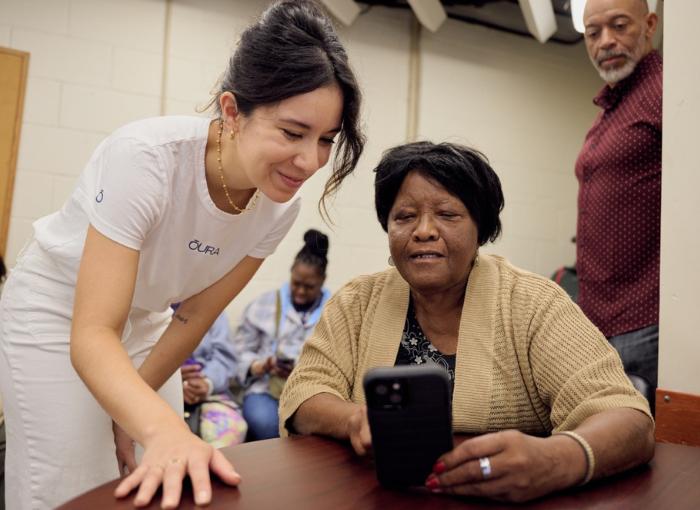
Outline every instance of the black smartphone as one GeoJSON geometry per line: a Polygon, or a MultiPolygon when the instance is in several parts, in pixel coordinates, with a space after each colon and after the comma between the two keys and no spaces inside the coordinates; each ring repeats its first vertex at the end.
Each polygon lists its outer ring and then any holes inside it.
{"type": "Polygon", "coordinates": [[[411,365],[372,369],[366,373],[363,381],[378,481],[385,487],[403,487],[423,485],[438,457],[453,449],[453,440],[451,422],[451,402],[448,376],[444,369],[436,366],[415,366],[411,365]]]}
{"type": "Polygon", "coordinates": [[[276,356],[276,365],[281,369],[290,371],[294,368],[295,364],[295,360],[294,359],[281,356],[276,356]]]}

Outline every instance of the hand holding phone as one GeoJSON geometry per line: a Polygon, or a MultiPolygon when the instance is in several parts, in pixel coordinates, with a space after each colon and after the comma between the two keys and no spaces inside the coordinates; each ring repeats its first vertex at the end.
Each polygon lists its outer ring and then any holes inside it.
{"type": "Polygon", "coordinates": [[[277,366],[282,368],[286,368],[290,370],[294,367],[296,361],[292,358],[288,358],[281,356],[276,356],[276,364],[277,366]]]}
{"type": "Polygon", "coordinates": [[[369,370],[365,376],[364,385],[368,416],[376,464],[377,476],[381,484],[388,487],[402,487],[423,485],[435,462],[442,455],[453,448],[449,380],[445,370],[436,366],[398,366],[369,370]]]}
{"type": "Polygon", "coordinates": [[[289,376],[295,365],[295,360],[292,358],[287,358],[283,356],[276,356],[274,366],[271,372],[275,375],[285,378],[289,376]]]}

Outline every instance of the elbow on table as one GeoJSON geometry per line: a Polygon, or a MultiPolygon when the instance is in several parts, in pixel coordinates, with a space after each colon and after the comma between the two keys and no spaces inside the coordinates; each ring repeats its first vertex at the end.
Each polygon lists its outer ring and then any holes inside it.
{"type": "Polygon", "coordinates": [[[641,463],[648,463],[654,458],[656,442],[655,437],[655,426],[653,421],[649,418],[647,421],[645,429],[643,432],[643,444],[641,449],[641,463]]]}

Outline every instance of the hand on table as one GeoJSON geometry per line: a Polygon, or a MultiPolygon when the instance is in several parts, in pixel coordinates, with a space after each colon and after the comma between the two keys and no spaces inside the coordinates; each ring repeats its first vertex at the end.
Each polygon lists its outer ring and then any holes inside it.
{"type": "Polygon", "coordinates": [[[357,410],[349,416],[347,423],[347,430],[350,441],[356,453],[361,456],[365,455],[370,451],[372,443],[371,435],[367,415],[367,407],[363,405],[357,406],[357,410]]]}
{"type": "MultiPolygon", "coordinates": [[[[467,440],[439,458],[426,482],[426,486],[433,491],[457,495],[478,496],[502,501],[519,502],[530,500],[556,490],[572,485],[583,477],[581,470],[585,471],[585,465],[581,466],[579,462],[569,462],[568,449],[562,449],[555,438],[541,438],[530,436],[514,430],[481,435],[467,440]]],[[[581,450],[581,457],[576,459],[585,461],[585,456],[581,450]]]]}
{"type": "Polygon", "coordinates": [[[237,485],[242,479],[222,453],[206,443],[190,432],[183,423],[182,426],[175,426],[157,433],[144,445],[145,451],[140,464],[117,487],[114,494],[118,498],[122,498],[138,487],[133,503],[137,508],[148,505],[161,484],[163,488],[161,508],[176,508],[180,501],[182,490],[182,481],[187,474],[191,480],[195,503],[199,505],[207,505],[211,500],[212,492],[209,471],[217,475],[223,482],[233,486],[237,485]]]}

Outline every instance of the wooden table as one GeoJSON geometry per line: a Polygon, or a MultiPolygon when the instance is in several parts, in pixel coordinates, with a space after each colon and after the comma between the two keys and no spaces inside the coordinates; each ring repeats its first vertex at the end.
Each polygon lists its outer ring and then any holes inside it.
{"type": "MultiPolygon", "coordinates": [[[[685,510],[700,510],[700,448],[657,443],[655,457],[651,464],[611,478],[595,482],[585,487],[567,490],[524,505],[507,505],[475,499],[462,499],[432,494],[420,489],[405,491],[391,491],[378,486],[370,459],[356,457],[348,445],[319,437],[295,437],[248,443],[224,449],[225,455],[232,460],[244,479],[239,489],[231,488],[215,480],[213,503],[207,508],[233,510],[302,509],[306,510],[425,509],[551,509],[642,510],[646,509],[685,510]]],[[[118,501],[111,496],[118,482],[113,480],[63,505],[59,510],[106,509],[133,509],[131,498],[118,501]]],[[[186,486],[180,508],[195,509],[190,488],[186,486]]],[[[147,509],[159,508],[159,495],[147,509]]]]}

